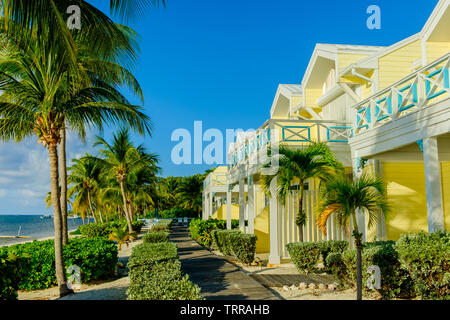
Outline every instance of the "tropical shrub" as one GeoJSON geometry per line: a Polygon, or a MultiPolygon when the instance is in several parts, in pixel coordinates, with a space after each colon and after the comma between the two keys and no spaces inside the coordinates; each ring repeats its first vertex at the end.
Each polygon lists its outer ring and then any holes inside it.
{"type": "MultiPolygon", "coordinates": [[[[92,223],[80,226],[78,229],[80,234],[86,238],[108,238],[111,233],[118,229],[124,228],[127,224],[126,220],[124,218],[104,223],[92,223]]],[[[140,233],[141,229],[145,222],[136,220],[132,222],[132,228],[135,233],[140,233]]]]}
{"type": "Polygon", "coordinates": [[[335,253],[333,252],[329,254],[328,255],[326,259],[326,264],[328,268],[332,273],[339,284],[340,285],[346,287],[348,284],[349,278],[347,274],[347,270],[342,258],[342,254],[340,253],[335,253]]]}
{"type": "Polygon", "coordinates": [[[401,268],[407,272],[413,281],[415,294],[424,299],[450,299],[450,233],[445,231],[443,232],[429,233],[421,232],[416,234],[402,235],[400,239],[396,243],[395,247],[398,252],[401,268]]]}
{"type": "MultiPolygon", "coordinates": [[[[379,241],[374,243],[365,243],[363,248],[362,255],[363,284],[367,283],[367,279],[371,275],[365,271],[371,266],[374,265],[380,267],[381,277],[381,289],[374,289],[384,298],[389,298],[405,296],[411,296],[412,292],[411,291],[412,285],[411,280],[407,273],[401,269],[397,251],[395,249],[393,241],[379,241]]],[[[354,284],[356,283],[356,250],[347,250],[342,255],[343,263],[345,264],[346,270],[345,274],[348,281],[354,284]]],[[[368,290],[367,285],[364,290],[368,290]]]]}
{"type": "Polygon", "coordinates": [[[127,292],[128,300],[199,300],[203,299],[200,294],[200,288],[189,280],[188,276],[183,274],[181,270],[181,264],[178,259],[176,246],[174,243],[166,242],[164,243],[144,243],[135,247],[132,252],[128,265],[130,278],[130,286],[127,292]]]}
{"type": "Polygon", "coordinates": [[[198,213],[194,210],[190,209],[176,208],[166,210],[158,211],[158,217],[156,215],[156,211],[152,211],[147,214],[146,218],[159,218],[166,219],[185,218],[183,217],[192,218],[198,218],[198,213]]]}
{"type": "Polygon", "coordinates": [[[5,251],[0,253],[0,300],[17,300],[17,291],[19,288],[19,283],[26,274],[29,268],[20,268],[23,266],[25,267],[29,265],[29,256],[20,256],[9,254],[5,251]]]}
{"type": "Polygon", "coordinates": [[[256,250],[256,246],[257,236],[249,234],[245,234],[237,230],[213,230],[212,234],[215,244],[221,253],[228,256],[233,255],[241,262],[247,264],[251,264],[254,260],[256,250]]]}
{"type": "Polygon", "coordinates": [[[143,242],[146,243],[154,243],[165,242],[169,242],[169,238],[170,234],[167,232],[162,231],[158,232],[150,232],[146,233],[143,237],[143,242]]]}
{"type": "MultiPolygon", "coordinates": [[[[203,246],[210,247],[213,243],[211,235],[212,230],[226,230],[226,220],[211,219],[205,220],[197,219],[193,219],[195,220],[191,220],[189,227],[191,237],[201,245],[203,246]]],[[[238,228],[239,224],[239,220],[232,220],[232,229],[238,228]]]]}
{"type": "Polygon", "coordinates": [[[327,259],[328,255],[332,253],[341,253],[345,251],[348,247],[348,242],[346,241],[342,241],[331,240],[327,241],[324,241],[320,242],[320,248],[323,264],[325,268],[328,268],[327,259]]]}
{"type": "MultiPolygon", "coordinates": [[[[70,239],[69,243],[63,247],[63,254],[66,268],[71,265],[76,265],[80,267],[81,271],[81,281],[85,283],[92,280],[107,279],[114,275],[117,263],[117,246],[111,241],[103,239],[91,239],[77,238],[75,239],[70,239]]],[[[19,268],[25,270],[27,276],[22,278],[17,287],[22,290],[36,290],[48,288],[57,284],[55,270],[54,245],[52,240],[37,241],[0,248],[0,255],[5,253],[20,256],[27,256],[30,258],[20,262],[19,268]]]]}
{"type": "Polygon", "coordinates": [[[291,258],[292,262],[296,267],[299,272],[314,272],[318,264],[321,252],[321,247],[320,243],[297,242],[295,243],[290,243],[286,245],[288,251],[291,258]]]}

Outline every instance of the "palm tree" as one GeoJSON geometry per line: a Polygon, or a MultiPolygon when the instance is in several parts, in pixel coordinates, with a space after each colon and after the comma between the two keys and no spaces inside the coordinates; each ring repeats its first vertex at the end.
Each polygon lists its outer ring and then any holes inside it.
{"type": "Polygon", "coordinates": [[[279,146],[279,169],[276,175],[263,176],[263,187],[266,193],[270,195],[270,183],[275,176],[278,178],[277,183],[277,191],[280,201],[284,203],[287,195],[292,189],[293,184],[297,182],[298,198],[298,211],[296,217],[296,223],[299,229],[299,235],[300,241],[303,241],[303,226],[306,222],[306,214],[303,208],[303,192],[305,182],[309,179],[317,179],[321,182],[325,181],[335,173],[343,170],[342,164],[337,160],[332,152],[325,143],[316,143],[314,142],[303,148],[295,149],[285,145],[279,146]]]}
{"type": "Polygon", "coordinates": [[[102,168],[99,162],[95,161],[95,158],[91,157],[87,154],[82,158],[73,160],[74,162],[73,166],[69,168],[70,173],[68,176],[68,181],[72,186],[68,191],[69,198],[75,195],[75,199],[73,205],[73,211],[77,213],[84,212],[89,210],[94,219],[94,222],[97,222],[95,211],[93,207],[94,199],[99,192],[100,180],[100,176],[102,168]]]}
{"type": "Polygon", "coordinates": [[[121,129],[113,136],[113,140],[111,144],[107,142],[104,138],[98,136],[94,146],[101,146],[104,148],[99,151],[104,158],[99,159],[102,163],[105,172],[109,177],[113,177],[119,185],[122,197],[122,201],[129,232],[132,232],[132,217],[129,208],[129,199],[127,199],[126,183],[128,179],[134,176],[138,172],[147,166],[151,165],[157,161],[157,156],[153,154],[146,154],[142,146],[135,147],[130,140],[129,132],[128,129],[121,129]]]}
{"type": "Polygon", "coordinates": [[[362,300],[362,261],[361,257],[362,245],[362,235],[357,223],[356,214],[367,214],[369,227],[378,221],[380,209],[385,214],[389,212],[389,207],[387,201],[385,184],[383,180],[368,173],[363,173],[360,177],[353,180],[344,176],[338,176],[326,182],[322,192],[322,202],[317,224],[324,234],[326,234],[326,225],[328,217],[335,212],[338,225],[348,226],[350,220],[353,226],[353,235],[357,252],[357,299],[362,300]]]}
{"type": "Polygon", "coordinates": [[[201,217],[202,203],[203,177],[197,174],[189,177],[183,178],[177,190],[179,195],[180,202],[183,208],[187,209],[191,209],[197,212],[198,216],[201,217]]]}
{"type": "Polygon", "coordinates": [[[108,121],[114,123],[121,121],[127,122],[143,131],[150,131],[149,120],[136,106],[129,105],[114,88],[88,86],[73,93],[68,79],[67,56],[63,51],[55,56],[53,51],[36,41],[36,37],[32,35],[27,39],[21,39],[19,35],[12,36],[2,33],[0,40],[3,49],[0,55],[0,89],[3,93],[0,99],[0,139],[20,141],[29,136],[37,135],[39,143],[43,144],[48,149],[50,162],[52,202],[54,213],[55,235],[55,258],[56,272],[61,295],[71,292],[67,289],[62,253],[62,219],[60,201],[58,157],[58,145],[61,140],[61,131],[66,123],[83,136],[86,125],[94,125],[102,129],[103,122],[108,121]]]}

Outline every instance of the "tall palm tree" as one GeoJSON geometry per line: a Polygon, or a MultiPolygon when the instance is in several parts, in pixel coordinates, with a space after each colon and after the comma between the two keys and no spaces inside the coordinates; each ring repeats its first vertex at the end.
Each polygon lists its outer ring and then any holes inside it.
{"type": "Polygon", "coordinates": [[[94,146],[102,146],[100,153],[103,157],[98,161],[101,161],[104,168],[105,172],[109,177],[113,177],[119,185],[122,198],[123,208],[127,222],[129,232],[132,232],[132,218],[128,203],[126,187],[127,179],[134,176],[138,172],[147,166],[157,161],[157,156],[153,154],[146,154],[143,150],[143,146],[134,147],[133,143],[131,142],[128,129],[122,129],[113,135],[112,143],[108,143],[104,138],[98,136],[94,146]]]}
{"type": "Polygon", "coordinates": [[[325,181],[334,174],[343,170],[342,164],[337,160],[332,152],[326,144],[313,142],[307,146],[299,149],[294,149],[285,145],[279,146],[279,169],[276,175],[271,175],[263,176],[263,187],[266,193],[270,195],[270,183],[275,176],[278,178],[277,183],[277,191],[279,199],[283,204],[289,192],[293,189],[293,185],[297,184],[296,188],[298,191],[298,211],[296,217],[296,223],[299,229],[299,235],[300,241],[303,241],[303,226],[306,222],[306,214],[303,209],[303,194],[305,182],[310,179],[317,179],[321,182],[325,181]]]}
{"type": "Polygon", "coordinates": [[[191,209],[197,212],[198,216],[201,217],[202,201],[203,177],[197,174],[192,176],[183,178],[177,190],[179,195],[180,202],[183,208],[187,209],[191,209]]]}
{"type": "Polygon", "coordinates": [[[380,209],[386,215],[389,211],[389,207],[387,201],[385,184],[383,180],[368,173],[363,173],[360,177],[353,180],[344,176],[338,176],[326,182],[322,192],[322,197],[323,201],[319,212],[317,224],[324,234],[326,234],[326,225],[328,217],[335,212],[338,224],[347,227],[351,220],[353,227],[353,235],[357,252],[357,273],[356,277],[357,281],[357,299],[362,300],[362,261],[361,257],[362,245],[362,234],[359,229],[365,226],[358,226],[356,218],[357,214],[367,214],[369,227],[378,221],[380,209]]]}
{"type": "Polygon", "coordinates": [[[93,125],[102,128],[105,121],[114,123],[125,121],[129,123],[134,127],[139,127],[144,131],[150,131],[149,118],[140,111],[138,107],[127,104],[121,95],[113,88],[88,86],[79,90],[74,94],[69,90],[70,86],[68,79],[67,61],[68,55],[64,52],[60,52],[55,56],[54,51],[38,42],[32,33],[28,39],[22,39],[19,34],[13,36],[6,34],[0,34],[0,41],[2,48],[0,55],[0,89],[3,93],[0,98],[0,139],[20,141],[29,136],[37,135],[38,141],[48,148],[50,163],[52,202],[54,214],[55,234],[55,262],[57,278],[61,296],[71,291],[67,288],[62,253],[62,219],[60,201],[58,156],[58,146],[61,140],[61,131],[66,123],[83,136],[86,125],[93,125]]]}
{"type": "Polygon", "coordinates": [[[94,219],[94,222],[97,222],[95,211],[93,206],[94,200],[100,190],[100,185],[101,165],[94,158],[90,157],[86,154],[86,156],[79,159],[75,159],[73,166],[69,168],[68,182],[73,186],[68,191],[69,198],[75,196],[73,207],[75,213],[85,212],[89,210],[94,219]]]}

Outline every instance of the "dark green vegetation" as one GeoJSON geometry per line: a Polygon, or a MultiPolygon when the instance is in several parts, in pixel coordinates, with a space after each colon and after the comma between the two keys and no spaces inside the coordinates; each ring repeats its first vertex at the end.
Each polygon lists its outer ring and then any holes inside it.
{"type": "Polygon", "coordinates": [[[202,300],[199,287],[191,282],[187,275],[183,275],[181,268],[181,264],[178,258],[176,244],[165,241],[164,243],[144,243],[134,248],[128,264],[130,279],[130,286],[127,292],[128,299],[133,300],[202,300]]]}

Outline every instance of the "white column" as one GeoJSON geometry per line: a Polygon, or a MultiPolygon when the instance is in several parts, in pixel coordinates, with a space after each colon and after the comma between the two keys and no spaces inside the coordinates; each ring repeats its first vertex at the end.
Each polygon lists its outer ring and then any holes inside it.
{"type": "Polygon", "coordinates": [[[270,236],[270,248],[269,259],[268,264],[280,264],[280,254],[278,236],[279,238],[278,231],[278,210],[277,183],[277,177],[274,177],[271,182],[270,187],[271,198],[270,199],[270,219],[269,217],[270,226],[269,230],[270,236]]]}
{"type": "MultiPolygon", "coordinates": [[[[377,225],[377,239],[381,240],[385,240],[386,238],[386,225],[385,216],[382,210],[380,210],[379,213],[379,219],[377,225]]],[[[374,160],[374,167],[375,175],[378,176],[382,176],[382,165],[380,160],[374,160]]]]}
{"type": "Polygon", "coordinates": [[[232,198],[232,194],[231,190],[232,186],[230,185],[228,185],[227,190],[227,209],[226,213],[227,225],[227,229],[230,230],[231,230],[232,227],[231,222],[232,198]]]}
{"type": "Polygon", "coordinates": [[[239,181],[239,229],[242,231],[246,230],[245,229],[245,185],[244,180],[242,177],[239,181]]]}
{"type": "Polygon", "coordinates": [[[443,208],[441,176],[441,169],[438,154],[438,150],[437,139],[435,137],[423,139],[423,152],[425,172],[426,195],[428,220],[428,232],[434,232],[440,230],[444,230],[444,217],[443,208]]]}
{"type": "Polygon", "coordinates": [[[256,215],[255,212],[256,207],[255,196],[255,186],[253,180],[252,182],[253,177],[249,176],[248,189],[248,229],[247,233],[252,234],[254,234],[254,220],[256,215]]]}
{"type": "Polygon", "coordinates": [[[208,218],[212,216],[213,213],[212,210],[213,199],[211,191],[209,194],[208,209],[208,218]]]}

